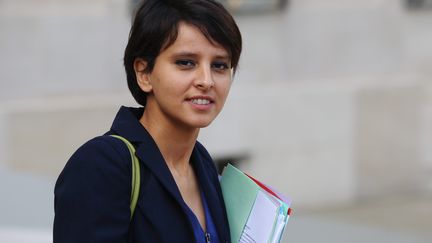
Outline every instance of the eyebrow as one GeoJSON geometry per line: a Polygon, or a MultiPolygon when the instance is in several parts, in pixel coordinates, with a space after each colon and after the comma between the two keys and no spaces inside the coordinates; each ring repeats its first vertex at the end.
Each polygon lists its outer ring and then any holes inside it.
{"type": "MultiPolygon", "coordinates": [[[[200,55],[199,54],[192,52],[184,51],[180,51],[182,52],[173,53],[171,56],[175,58],[183,57],[190,58],[196,58],[200,55]]],[[[230,58],[228,54],[219,54],[215,55],[215,58],[220,59],[227,59],[229,60],[230,58]]]]}
{"type": "Polygon", "coordinates": [[[178,53],[174,53],[170,56],[175,57],[189,57],[193,58],[199,56],[195,53],[189,52],[176,52],[178,53]]]}

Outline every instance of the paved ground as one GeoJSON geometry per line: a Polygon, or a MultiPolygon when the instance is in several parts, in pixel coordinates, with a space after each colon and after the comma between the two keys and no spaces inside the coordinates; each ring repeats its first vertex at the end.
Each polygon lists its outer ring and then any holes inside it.
{"type": "Polygon", "coordinates": [[[432,197],[404,195],[367,202],[359,203],[351,206],[310,211],[298,211],[291,220],[285,233],[285,237],[284,242],[297,242],[301,243],[316,242],[324,243],[331,242],[345,242],[354,243],[359,242],[378,243],[421,243],[432,242],[432,197]]]}
{"type": "MultiPolygon", "coordinates": [[[[296,208],[284,235],[283,243],[365,243],[432,243],[432,196],[420,196],[398,195],[400,196],[360,203],[350,206],[316,210],[307,210],[296,208]]],[[[5,170],[0,167],[0,193],[3,197],[0,201],[0,243],[48,243],[52,242],[51,235],[53,212],[53,187],[54,179],[41,178],[5,170]]]]}

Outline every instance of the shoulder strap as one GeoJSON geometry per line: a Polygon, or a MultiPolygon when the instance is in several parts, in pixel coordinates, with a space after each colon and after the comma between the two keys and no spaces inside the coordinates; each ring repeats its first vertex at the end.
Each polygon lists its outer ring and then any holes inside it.
{"type": "Polygon", "coordinates": [[[123,141],[127,146],[129,150],[132,162],[132,181],[131,200],[130,205],[131,215],[131,219],[133,217],[137,202],[139,194],[140,188],[140,169],[139,160],[135,154],[135,149],[133,145],[125,138],[121,136],[117,135],[109,135],[111,136],[119,139],[123,141]]]}

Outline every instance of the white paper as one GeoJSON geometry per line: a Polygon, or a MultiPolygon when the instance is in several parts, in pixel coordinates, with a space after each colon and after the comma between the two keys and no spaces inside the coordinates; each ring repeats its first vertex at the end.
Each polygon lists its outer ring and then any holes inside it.
{"type": "Polygon", "coordinates": [[[265,192],[259,191],[258,192],[254,205],[248,218],[247,222],[240,238],[240,243],[266,243],[270,241],[272,237],[273,229],[275,222],[279,213],[279,205],[276,205],[274,201],[269,198],[265,192]]]}

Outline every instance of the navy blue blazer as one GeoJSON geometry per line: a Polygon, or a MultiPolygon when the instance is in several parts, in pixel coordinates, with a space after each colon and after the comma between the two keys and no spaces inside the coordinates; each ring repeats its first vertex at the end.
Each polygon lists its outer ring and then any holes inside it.
{"type": "MultiPolygon", "coordinates": [[[[96,137],[83,145],[75,152],[65,166],[58,179],[55,186],[55,215],[53,233],[54,243],[94,243],[149,242],[153,243],[166,242],[195,242],[192,225],[186,213],[187,207],[173,178],[157,146],[151,136],[139,122],[144,108],[130,108],[122,107],[119,111],[109,132],[103,136],[96,137]],[[141,176],[140,194],[135,212],[130,222],[131,172],[132,163],[129,152],[126,146],[121,140],[108,136],[108,134],[117,134],[124,137],[134,144],[137,156],[140,160],[141,176]]],[[[230,243],[229,227],[224,203],[216,169],[210,156],[204,147],[197,142],[192,153],[191,162],[195,171],[201,189],[208,203],[221,242],[230,243]]]]}

